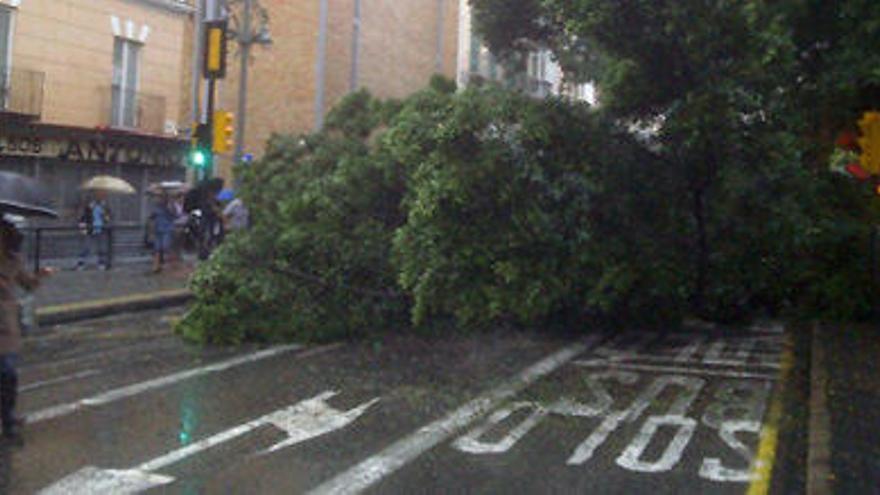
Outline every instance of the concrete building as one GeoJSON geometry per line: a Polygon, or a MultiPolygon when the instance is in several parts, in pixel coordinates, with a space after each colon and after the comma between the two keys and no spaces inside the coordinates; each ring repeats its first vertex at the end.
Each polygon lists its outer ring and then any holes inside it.
{"type": "MultiPolygon", "coordinates": [[[[81,197],[78,185],[92,175],[111,174],[124,178],[141,191],[151,182],[184,177],[187,141],[178,137],[178,128],[189,125],[186,115],[191,104],[186,89],[191,78],[192,8],[185,0],[0,0],[0,168],[35,176],[51,186],[64,219],[69,222],[76,216],[81,197]]],[[[142,196],[113,199],[116,222],[141,222],[145,219],[146,199],[142,196]]]]}
{"type": "MultiPolygon", "coordinates": [[[[319,129],[327,112],[341,99],[354,89],[365,88],[382,98],[401,98],[426,86],[431,76],[438,73],[455,79],[458,29],[458,0],[258,0],[268,13],[273,44],[266,48],[253,47],[249,76],[246,121],[245,152],[259,157],[268,138],[274,133],[301,133],[319,129]]],[[[238,50],[233,44],[230,49],[228,77],[222,81],[217,108],[235,112],[238,95],[238,50]]],[[[230,155],[218,159],[218,172],[222,177],[231,178],[230,155]]]]}
{"type": "Polygon", "coordinates": [[[460,88],[473,83],[489,81],[501,84],[507,87],[517,87],[536,98],[543,98],[552,95],[557,95],[596,104],[593,84],[587,83],[576,83],[566,80],[563,70],[553,59],[552,54],[549,50],[537,48],[526,56],[524,73],[508,73],[486,46],[482,43],[474,29],[471,8],[468,0],[459,0],[459,27],[456,80],[460,88]]]}

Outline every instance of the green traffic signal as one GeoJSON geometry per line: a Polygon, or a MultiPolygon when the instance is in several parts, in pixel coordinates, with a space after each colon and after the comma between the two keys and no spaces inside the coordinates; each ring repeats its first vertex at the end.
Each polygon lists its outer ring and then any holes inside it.
{"type": "Polygon", "coordinates": [[[207,158],[205,152],[202,150],[196,149],[191,152],[191,162],[193,166],[199,168],[204,167],[207,163],[207,158]]]}
{"type": "Polygon", "coordinates": [[[211,157],[211,153],[201,148],[193,148],[189,154],[189,162],[192,167],[201,169],[206,168],[210,165],[211,157]]]}

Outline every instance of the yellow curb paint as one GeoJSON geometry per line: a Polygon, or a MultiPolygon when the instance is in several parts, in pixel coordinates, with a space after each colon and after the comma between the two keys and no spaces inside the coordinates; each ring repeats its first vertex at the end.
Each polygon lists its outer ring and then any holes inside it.
{"type": "Polygon", "coordinates": [[[175,297],[189,295],[188,289],[173,289],[171,290],[159,291],[150,293],[125,296],[94,301],[90,301],[52,306],[36,310],[37,317],[57,314],[69,311],[97,308],[114,305],[145,301],[165,297],[175,297]]]}
{"type": "Polygon", "coordinates": [[[792,365],[793,359],[791,338],[787,336],[785,349],[782,356],[779,385],[777,392],[772,401],[767,419],[761,431],[758,451],[751,468],[752,480],[746,493],[748,495],[766,495],[769,491],[771,477],[777,452],[779,424],[782,416],[783,402],[785,383],[792,365]]]}

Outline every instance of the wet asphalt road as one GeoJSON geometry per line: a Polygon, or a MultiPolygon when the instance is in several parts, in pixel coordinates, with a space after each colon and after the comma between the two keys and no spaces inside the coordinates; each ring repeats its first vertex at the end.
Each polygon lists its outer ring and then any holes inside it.
{"type": "Polygon", "coordinates": [[[144,491],[151,493],[694,493],[741,494],[749,487],[749,469],[779,374],[782,334],[771,327],[723,333],[707,330],[661,335],[630,334],[598,335],[576,340],[525,333],[499,333],[438,339],[396,337],[377,342],[308,347],[213,349],[189,348],[169,333],[174,311],[137,314],[68,326],[27,341],[21,367],[20,413],[28,418],[23,449],[0,449],[0,493],[118,493],[144,491]]]}

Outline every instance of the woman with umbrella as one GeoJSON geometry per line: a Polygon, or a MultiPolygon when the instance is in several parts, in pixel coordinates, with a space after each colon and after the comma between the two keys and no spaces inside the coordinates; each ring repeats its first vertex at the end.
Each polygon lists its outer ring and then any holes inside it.
{"type": "MultiPolygon", "coordinates": [[[[21,245],[23,237],[14,225],[6,220],[4,214],[0,219],[0,424],[2,424],[3,437],[17,445],[22,445],[23,441],[19,430],[21,423],[14,415],[17,393],[18,378],[16,366],[21,343],[21,332],[18,302],[15,293],[16,285],[31,291],[37,287],[40,277],[51,274],[54,270],[47,268],[35,275],[26,270],[20,256],[21,245]]],[[[0,215],[4,212],[26,215],[58,216],[48,205],[47,196],[39,185],[35,181],[16,174],[0,172],[0,215]]]]}
{"type": "Polygon", "coordinates": [[[79,226],[84,236],[79,260],[77,264],[77,269],[83,269],[93,247],[95,251],[99,269],[105,269],[107,265],[106,235],[111,219],[111,213],[106,201],[107,195],[112,194],[135,194],[135,189],[124,180],[115,177],[103,175],[94,177],[81,186],[81,190],[92,192],[93,198],[84,208],[79,222],[79,226]]]}

